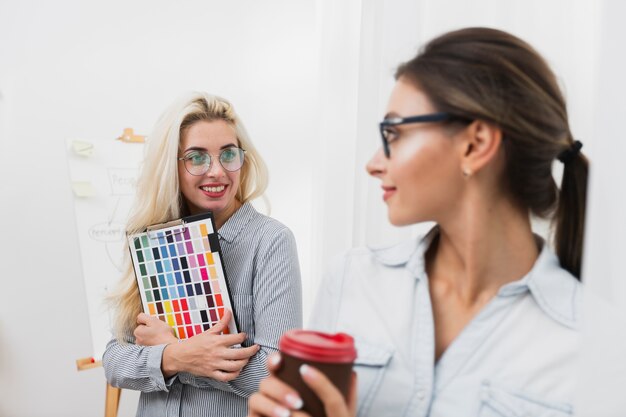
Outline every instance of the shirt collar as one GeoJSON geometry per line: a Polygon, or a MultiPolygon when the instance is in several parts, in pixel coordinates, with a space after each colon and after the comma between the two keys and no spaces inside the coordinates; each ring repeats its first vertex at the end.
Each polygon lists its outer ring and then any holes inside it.
{"type": "MultiPolygon", "coordinates": [[[[581,283],[567,271],[562,268],[556,255],[550,250],[541,237],[535,236],[541,251],[534,265],[527,275],[518,280],[502,286],[498,292],[497,297],[508,297],[523,293],[528,291],[539,306],[547,315],[556,321],[570,328],[576,327],[580,319],[581,301],[581,283]]],[[[422,238],[385,248],[371,249],[375,257],[386,266],[395,267],[404,267],[414,275],[417,280],[427,278],[424,257],[427,250],[438,233],[438,227],[435,226],[422,238]]]]}
{"type": "Polygon", "coordinates": [[[226,221],[218,231],[218,234],[220,238],[230,243],[234,240],[251,220],[256,212],[256,211],[250,202],[246,202],[226,221]]]}
{"type": "Polygon", "coordinates": [[[434,226],[426,235],[418,239],[413,239],[402,243],[387,247],[378,248],[370,247],[370,249],[377,260],[387,266],[397,267],[406,265],[409,270],[413,271],[418,279],[424,275],[420,271],[425,271],[424,258],[425,253],[435,237],[438,235],[438,226],[434,226]]]}
{"type": "Polygon", "coordinates": [[[582,300],[581,282],[560,266],[559,259],[548,247],[539,236],[535,237],[543,244],[539,257],[528,274],[519,280],[512,282],[501,287],[498,293],[498,297],[507,297],[528,291],[539,306],[546,314],[556,321],[570,328],[576,328],[579,324],[582,300]]]}

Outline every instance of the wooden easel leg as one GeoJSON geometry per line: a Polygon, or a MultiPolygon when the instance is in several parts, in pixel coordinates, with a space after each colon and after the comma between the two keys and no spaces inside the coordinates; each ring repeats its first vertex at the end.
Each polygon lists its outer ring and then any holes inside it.
{"type": "Polygon", "coordinates": [[[105,417],[117,417],[119,407],[119,403],[121,394],[121,389],[114,387],[107,383],[106,389],[105,408],[105,417]]]}

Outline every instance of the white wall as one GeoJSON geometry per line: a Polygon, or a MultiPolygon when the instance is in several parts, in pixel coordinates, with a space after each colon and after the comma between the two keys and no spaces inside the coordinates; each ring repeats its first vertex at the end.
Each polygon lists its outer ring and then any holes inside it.
{"type": "MultiPolygon", "coordinates": [[[[309,280],[311,202],[309,149],[315,138],[317,67],[314,2],[281,0],[222,2],[199,0],[172,1],[150,0],[92,2],[61,0],[53,2],[42,1],[0,2],[0,132],[1,192],[0,217],[4,226],[0,248],[0,274],[4,287],[0,292],[0,416],[99,416],[103,414],[104,382],[102,369],[76,372],[74,361],[92,354],[84,292],[65,153],[65,139],[113,140],[129,125],[139,133],[148,133],[159,115],[172,100],[187,90],[204,90],[225,96],[234,103],[271,171],[269,194],[273,216],[287,224],[297,236],[304,279],[309,280]],[[37,247],[26,245],[37,240],[37,247]]],[[[124,390],[121,416],[135,414],[136,394],[124,390]]]]}
{"type": "Polygon", "coordinates": [[[598,34],[593,58],[597,65],[597,76],[592,101],[595,122],[591,147],[595,156],[591,174],[585,248],[584,275],[588,284],[585,302],[584,343],[581,355],[581,373],[578,397],[580,416],[623,416],[626,408],[626,398],[623,390],[626,385],[626,303],[626,266],[623,259],[626,248],[626,207],[624,158],[626,151],[623,122],[626,106],[623,101],[626,91],[626,55],[624,51],[623,40],[626,36],[623,19],[626,14],[626,2],[605,1],[601,3],[598,18],[598,34]]]}

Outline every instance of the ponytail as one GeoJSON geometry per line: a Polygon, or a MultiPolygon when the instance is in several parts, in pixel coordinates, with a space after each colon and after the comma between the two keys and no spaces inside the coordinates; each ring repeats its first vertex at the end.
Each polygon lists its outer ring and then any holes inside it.
{"type": "Polygon", "coordinates": [[[587,192],[588,170],[588,159],[581,153],[577,152],[563,162],[564,166],[563,175],[557,210],[554,219],[556,228],[555,241],[556,250],[561,266],[580,280],[581,276],[581,271],[587,192]]]}

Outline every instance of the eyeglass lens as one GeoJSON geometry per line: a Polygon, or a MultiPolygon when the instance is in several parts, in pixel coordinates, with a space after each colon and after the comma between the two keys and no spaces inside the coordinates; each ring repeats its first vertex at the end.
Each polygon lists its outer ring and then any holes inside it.
{"type": "MultiPolygon", "coordinates": [[[[191,175],[204,175],[211,167],[212,158],[209,153],[200,151],[193,151],[186,155],[184,158],[185,167],[191,175]]],[[[221,165],[226,171],[233,172],[241,169],[244,161],[244,152],[242,149],[235,147],[231,147],[222,150],[219,156],[219,161],[221,165]]]]}

